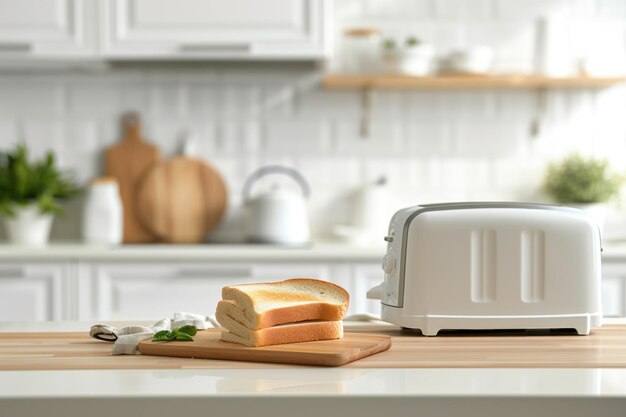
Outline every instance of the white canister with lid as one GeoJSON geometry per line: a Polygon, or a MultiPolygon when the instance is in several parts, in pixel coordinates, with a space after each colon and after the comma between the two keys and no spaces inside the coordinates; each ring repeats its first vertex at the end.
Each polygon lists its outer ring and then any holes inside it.
{"type": "Polygon", "coordinates": [[[341,70],[347,73],[354,73],[359,74],[376,72],[379,68],[379,58],[378,53],[380,45],[380,33],[378,29],[374,28],[354,28],[344,31],[344,40],[341,70]]]}
{"type": "Polygon", "coordinates": [[[86,243],[95,244],[121,244],[123,236],[123,212],[118,183],[115,178],[109,177],[101,177],[93,180],[88,191],[83,214],[83,238],[86,243]]]}

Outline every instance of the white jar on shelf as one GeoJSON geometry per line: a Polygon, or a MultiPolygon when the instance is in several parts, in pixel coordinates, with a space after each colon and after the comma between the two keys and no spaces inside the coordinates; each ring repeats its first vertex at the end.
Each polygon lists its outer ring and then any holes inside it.
{"type": "Polygon", "coordinates": [[[379,70],[380,31],[375,28],[354,28],[344,31],[344,45],[341,63],[342,71],[348,73],[372,73],[379,70]]]}
{"type": "Polygon", "coordinates": [[[84,208],[83,217],[83,238],[86,243],[107,245],[118,244],[122,243],[123,233],[123,212],[121,199],[118,184],[115,178],[109,177],[101,177],[93,180],[89,188],[84,208]]]}

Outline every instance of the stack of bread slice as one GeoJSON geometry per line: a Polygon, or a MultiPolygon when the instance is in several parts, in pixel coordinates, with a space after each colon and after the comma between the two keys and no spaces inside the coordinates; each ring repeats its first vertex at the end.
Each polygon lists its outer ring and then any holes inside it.
{"type": "Polygon", "coordinates": [[[343,288],[325,281],[302,278],[297,278],[273,283],[248,284],[224,287],[222,291],[222,299],[218,304],[215,317],[222,327],[221,340],[252,346],[262,346],[320,340],[337,339],[343,336],[343,319],[349,306],[349,294],[343,288]]]}

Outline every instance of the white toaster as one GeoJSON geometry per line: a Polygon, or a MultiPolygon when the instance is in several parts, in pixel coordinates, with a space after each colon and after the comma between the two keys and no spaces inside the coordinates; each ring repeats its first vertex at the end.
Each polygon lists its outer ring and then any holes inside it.
{"type": "Polygon", "coordinates": [[[383,260],[384,282],[368,291],[368,298],[381,299],[381,316],[383,320],[409,329],[420,329],[424,335],[433,336],[443,329],[532,329],[571,328],[583,335],[589,334],[592,327],[600,326],[602,317],[601,298],[601,239],[598,225],[583,211],[564,207],[523,203],[447,203],[415,206],[397,211],[390,221],[387,251],[383,260]]]}

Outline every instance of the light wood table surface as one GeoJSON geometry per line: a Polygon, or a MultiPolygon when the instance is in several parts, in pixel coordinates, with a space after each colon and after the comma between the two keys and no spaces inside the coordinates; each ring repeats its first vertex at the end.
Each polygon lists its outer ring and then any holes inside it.
{"type": "MultiPolygon", "coordinates": [[[[437,337],[425,337],[416,332],[404,331],[394,326],[373,324],[372,325],[346,326],[346,331],[387,334],[392,336],[392,347],[387,351],[347,364],[344,368],[606,368],[626,368],[626,324],[609,324],[594,330],[590,336],[579,336],[565,331],[492,332],[449,332],[437,337]]],[[[81,369],[192,369],[283,368],[295,366],[244,362],[160,357],[139,355],[129,356],[111,356],[109,343],[90,339],[86,332],[0,333],[0,370],[58,370],[81,369]]]]}

